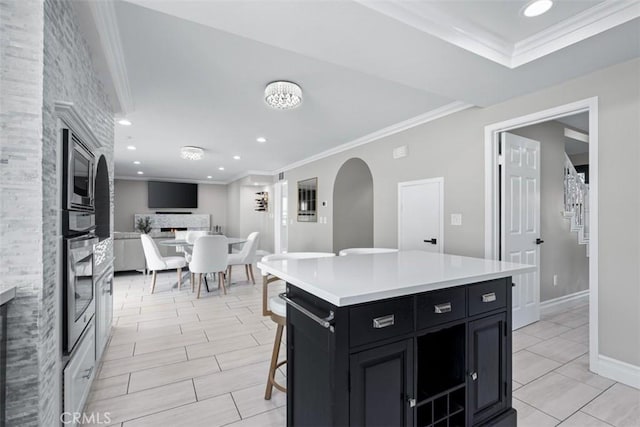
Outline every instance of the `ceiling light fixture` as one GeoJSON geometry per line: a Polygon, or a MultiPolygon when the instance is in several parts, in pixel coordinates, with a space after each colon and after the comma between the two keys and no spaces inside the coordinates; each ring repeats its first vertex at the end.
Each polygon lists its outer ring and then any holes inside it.
{"type": "Polygon", "coordinates": [[[138,165],[142,164],[140,163],[142,162],[135,160],[137,161],[133,161],[133,164],[138,165]]]}
{"type": "Polygon", "coordinates": [[[255,140],[260,143],[264,143],[266,142],[266,138],[262,137],[259,137],[255,140]]]}
{"type": "Polygon", "coordinates": [[[274,81],[276,82],[269,83],[265,89],[265,102],[274,109],[285,110],[293,109],[299,107],[302,102],[302,90],[296,83],[285,81],[274,81]]]}
{"type": "Polygon", "coordinates": [[[209,179],[212,179],[212,176],[210,175],[206,177],[209,179]]]}
{"type": "Polygon", "coordinates": [[[553,0],[535,0],[528,3],[524,8],[522,13],[527,17],[535,17],[543,14],[547,12],[553,5],[553,0]]]}
{"type": "Polygon", "coordinates": [[[138,175],[142,175],[145,173],[142,171],[138,171],[137,173],[138,175]]]}
{"type": "Polygon", "coordinates": [[[204,151],[202,148],[191,146],[182,146],[180,154],[181,158],[189,160],[201,160],[204,155],[204,151]]]}
{"type": "Polygon", "coordinates": [[[223,171],[226,169],[223,167],[219,167],[218,170],[223,171]]]}
{"type": "Polygon", "coordinates": [[[232,157],[234,158],[232,159],[236,160],[240,160],[242,158],[238,155],[236,155],[232,157]]]}
{"type": "Polygon", "coordinates": [[[132,145],[130,145],[126,147],[128,148],[126,149],[131,150],[136,150],[136,147],[132,145]]]}
{"type": "Polygon", "coordinates": [[[132,123],[128,119],[124,118],[121,119],[117,122],[121,125],[126,126],[130,126],[132,123]]]}

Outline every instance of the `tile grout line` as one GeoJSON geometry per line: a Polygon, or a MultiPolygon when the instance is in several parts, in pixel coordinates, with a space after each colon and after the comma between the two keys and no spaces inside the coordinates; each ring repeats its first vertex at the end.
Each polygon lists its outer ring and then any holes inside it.
{"type": "MultiPolygon", "coordinates": [[[[583,408],[584,408],[592,402],[599,397],[616,384],[618,383],[616,382],[600,392],[590,400],[583,405],[570,415],[564,420],[562,420],[563,422],[567,419],[574,415],[578,412],[581,412],[583,408]]],[[[600,421],[605,422],[605,424],[611,425],[611,424],[592,415],[585,412],[585,414],[599,420],[600,421]]]]}

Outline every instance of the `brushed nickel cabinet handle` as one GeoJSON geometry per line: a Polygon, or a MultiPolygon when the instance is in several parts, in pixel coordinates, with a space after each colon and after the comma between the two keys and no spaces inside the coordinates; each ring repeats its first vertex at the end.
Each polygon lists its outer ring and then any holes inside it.
{"type": "Polygon", "coordinates": [[[494,292],[490,292],[492,293],[483,294],[482,297],[482,302],[485,303],[492,302],[496,301],[496,296],[494,292]]]}
{"type": "Polygon", "coordinates": [[[379,329],[394,325],[395,321],[395,317],[392,313],[392,315],[389,315],[376,318],[373,319],[373,328],[379,329]]]}
{"type": "Polygon", "coordinates": [[[445,303],[439,304],[434,306],[434,312],[438,314],[447,313],[447,312],[451,312],[452,308],[452,306],[450,302],[445,303]]]}

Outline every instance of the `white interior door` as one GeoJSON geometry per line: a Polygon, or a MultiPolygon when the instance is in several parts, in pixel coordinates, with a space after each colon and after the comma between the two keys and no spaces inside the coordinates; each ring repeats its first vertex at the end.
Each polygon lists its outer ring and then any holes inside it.
{"type": "Polygon", "coordinates": [[[517,329],[539,320],[540,284],[539,245],[537,241],[540,237],[540,142],[504,132],[501,134],[502,154],[501,223],[501,260],[537,266],[534,272],[513,276],[512,300],[513,312],[513,329],[517,329]]]}
{"type": "Polygon", "coordinates": [[[274,198],[275,202],[274,217],[274,253],[286,253],[288,250],[288,185],[287,181],[279,181],[274,186],[274,198]]]}
{"type": "Polygon", "coordinates": [[[443,177],[431,179],[399,183],[398,188],[398,249],[403,250],[420,250],[432,252],[443,252],[443,177]]]}

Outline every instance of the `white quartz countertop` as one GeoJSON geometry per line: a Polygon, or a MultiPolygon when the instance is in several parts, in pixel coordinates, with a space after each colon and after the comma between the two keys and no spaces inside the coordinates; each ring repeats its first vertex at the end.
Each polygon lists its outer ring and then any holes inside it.
{"type": "Polygon", "coordinates": [[[536,270],[534,266],[485,259],[418,251],[401,251],[396,253],[390,253],[366,255],[352,255],[326,258],[285,260],[257,263],[263,274],[272,274],[336,306],[345,306],[440,289],[515,275],[536,270]]]}
{"type": "Polygon", "coordinates": [[[16,293],[16,286],[14,285],[0,285],[0,306],[5,304],[14,298],[16,293]]]}

